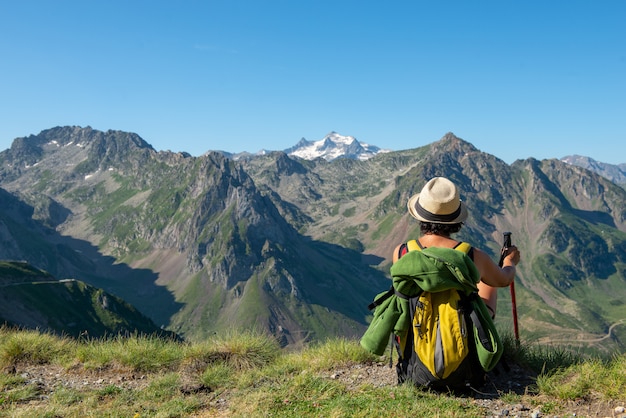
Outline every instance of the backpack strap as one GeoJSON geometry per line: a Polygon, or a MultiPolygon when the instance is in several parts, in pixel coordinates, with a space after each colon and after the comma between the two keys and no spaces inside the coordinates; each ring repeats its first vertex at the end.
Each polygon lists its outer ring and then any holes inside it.
{"type": "Polygon", "coordinates": [[[459,242],[458,244],[453,247],[453,248],[466,253],[467,254],[471,248],[472,248],[470,244],[466,242],[459,242]]]}
{"type": "Polygon", "coordinates": [[[411,240],[406,243],[408,251],[416,251],[414,250],[420,251],[424,248],[418,240],[411,240]]]}
{"type": "Polygon", "coordinates": [[[470,258],[470,259],[474,260],[474,249],[469,243],[465,242],[460,242],[453,248],[455,249],[466,253],[470,258]]]}
{"type": "Polygon", "coordinates": [[[385,293],[376,298],[375,300],[368,305],[368,310],[372,310],[383,303],[386,300],[393,295],[394,295],[395,290],[392,285],[391,288],[385,293]]]}
{"type": "Polygon", "coordinates": [[[418,250],[418,251],[423,249],[423,247],[419,241],[415,240],[411,240],[404,243],[402,243],[399,247],[397,257],[399,259],[404,255],[410,251],[418,250]]]}
{"type": "MultiPolygon", "coordinates": [[[[401,244],[398,250],[398,259],[410,251],[420,251],[424,249],[424,248],[418,240],[413,239],[401,244]]],[[[453,248],[460,251],[466,253],[473,261],[473,252],[474,250],[470,243],[464,242],[458,242],[453,248]]]]}
{"type": "Polygon", "coordinates": [[[374,309],[381,304],[390,297],[394,295],[403,299],[408,300],[411,298],[397,291],[392,285],[391,287],[386,293],[382,294],[376,298],[373,302],[368,305],[368,308],[370,311],[374,309]]]}

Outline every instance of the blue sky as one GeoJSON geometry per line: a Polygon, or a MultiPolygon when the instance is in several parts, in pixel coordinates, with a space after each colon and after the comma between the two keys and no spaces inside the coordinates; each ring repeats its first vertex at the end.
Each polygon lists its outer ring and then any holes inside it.
{"type": "Polygon", "coordinates": [[[318,140],[331,131],[356,137],[360,141],[394,150],[413,148],[436,141],[449,131],[508,163],[530,157],[542,159],[578,154],[614,164],[626,162],[626,0],[589,1],[363,1],[290,0],[226,1],[65,1],[0,0],[0,151],[8,148],[14,139],[56,126],[73,125],[135,132],[158,150],[185,151],[198,156],[208,150],[248,151],[287,149],[301,139],[318,140]]]}

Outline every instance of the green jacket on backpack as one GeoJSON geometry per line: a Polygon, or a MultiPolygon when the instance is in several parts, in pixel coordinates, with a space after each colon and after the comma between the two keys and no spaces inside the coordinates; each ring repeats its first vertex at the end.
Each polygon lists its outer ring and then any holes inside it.
{"type": "Polygon", "coordinates": [[[383,354],[387,346],[392,332],[396,335],[400,335],[410,327],[411,319],[409,313],[408,301],[404,298],[396,295],[396,292],[408,297],[416,296],[423,291],[435,292],[453,288],[468,294],[478,291],[476,285],[480,279],[480,274],[470,257],[466,254],[451,248],[429,247],[421,251],[410,251],[393,264],[391,268],[392,284],[394,294],[387,296],[390,292],[384,292],[376,296],[375,300],[386,297],[376,308],[373,319],[360,341],[361,346],[370,352],[379,355],[383,354]]]}

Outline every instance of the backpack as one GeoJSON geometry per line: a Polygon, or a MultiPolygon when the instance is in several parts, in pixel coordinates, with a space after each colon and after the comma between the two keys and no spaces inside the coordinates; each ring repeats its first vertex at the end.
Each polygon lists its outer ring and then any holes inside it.
{"type": "Polygon", "coordinates": [[[408,268],[391,266],[395,285],[385,294],[380,294],[370,306],[370,310],[381,305],[385,299],[394,296],[403,301],[409,325],[404,327],[395,326],[393,342],[399,357],[396,367],[398,383],[410,382],[420,387],[441,391],[464,392],[471,388],[480,387],[484,383],[486,372],[494,368],[502,353],[502,346],[492,320],[482,299],[478,296],[476,284],[480,277],[472,260],[472,247],[467,243],[459,243],[454,249],[422,248],[417,240],[413,240],[401,245],[399,258],[411,252],[408,268]],[[416,282],[418,287],[409,288],[407,283],[416,282]],[[405,282],[404,287],[398,286],[399,280],[405,282]],[[414,270],[419,271],[412,276],[414,270]]]}

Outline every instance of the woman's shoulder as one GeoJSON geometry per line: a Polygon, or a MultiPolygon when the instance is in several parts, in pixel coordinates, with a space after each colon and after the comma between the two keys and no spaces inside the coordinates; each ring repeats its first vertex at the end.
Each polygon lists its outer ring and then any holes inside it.
{"type": "Polygon", "coordinates": [[[392,256],[392,262],[395,263],[400,257],[400,253],[404,245],[405,247],[406,243],[400,243],[394,248],[392,256]]]}

